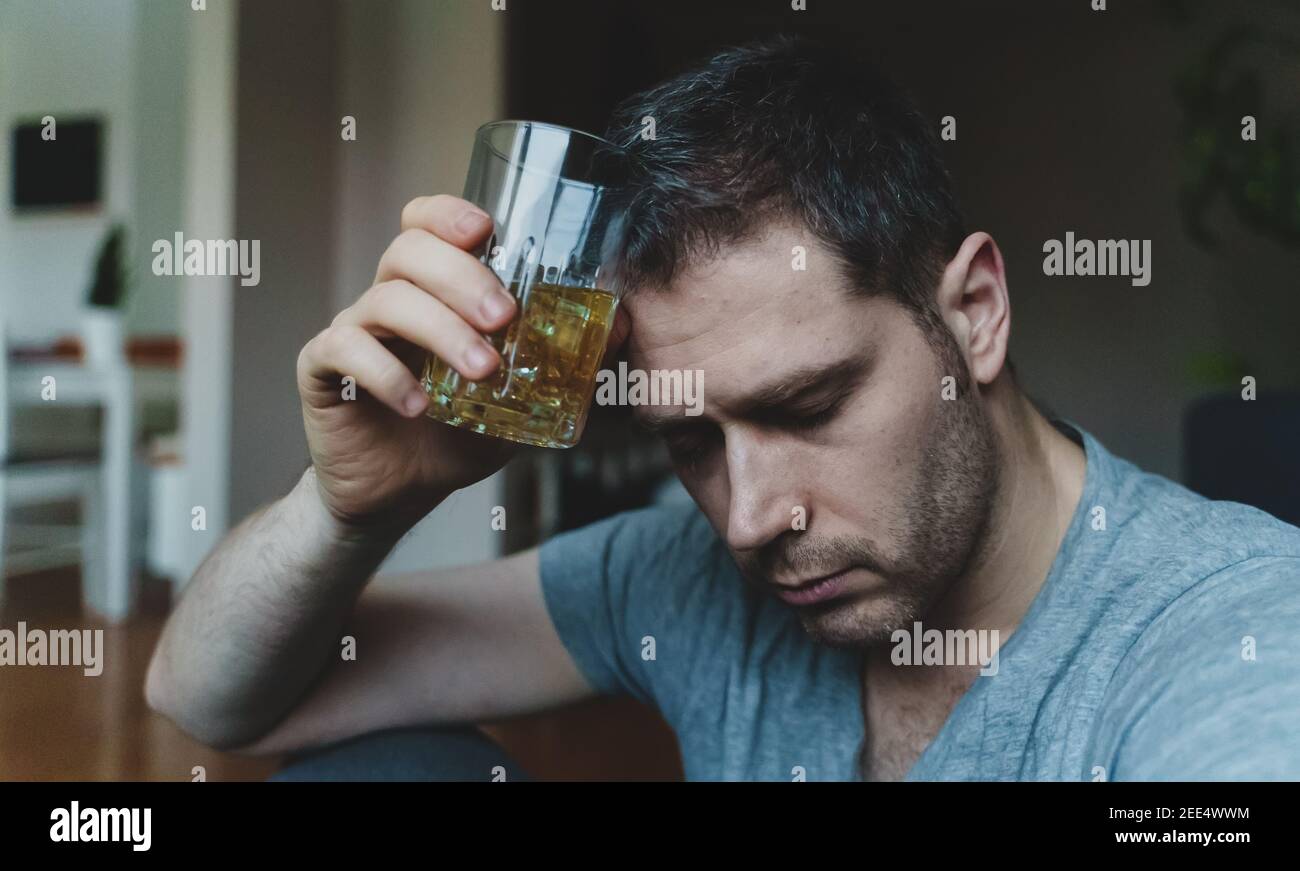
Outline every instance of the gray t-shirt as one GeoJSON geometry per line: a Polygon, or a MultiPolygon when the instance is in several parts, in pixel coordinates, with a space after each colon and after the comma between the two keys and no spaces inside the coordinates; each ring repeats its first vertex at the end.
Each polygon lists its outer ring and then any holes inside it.
{"type": "MultiPolygon", "coordinates": [[[[1058,420],[1057,424],[1086,448],[1087,468],[1083,494],[1048,577],[1017,630],[1002,643],[996,674],[978,677],[908,775],[908,780],[1300,779],[1300,530],[1243,504],[1210,501],[1110,454],[1090,433],[1058,420]]],[[[593,686],[607,694],[628,693],[658,708],[677,734],[688,780],[792,780],[801,769],[807,780],[857,780],[857,752],[864,736],[859,653],[819,645],[807,638],[789,607],[747,588],[728,552],[698,509],[692,504],[629,512],[554,538],[540,548],[541,576],[546,605],[563,643],[593,686]]]]}

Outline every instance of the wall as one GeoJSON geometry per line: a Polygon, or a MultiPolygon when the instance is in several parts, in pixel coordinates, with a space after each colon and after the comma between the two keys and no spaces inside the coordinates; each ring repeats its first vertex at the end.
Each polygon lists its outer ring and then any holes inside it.
{"type": "Polygon", "coordinates": [[[0,129],[4,133],[0,150],[0,295],[12,337],[24,340],[61,334],[77,324],[97,248],[113,217],[127,216],[134,203],[134,80],[132,64],[137,11],[135,0],[109,0],[89,6],[76,0],[1,0],[0,11],[0,129]],[[20,120],[37,121],[47,113],[57,119],[96,114],[105,118],[107,135],[103,172],[104,202],[102,209],[16,215],[11,209],[11,129],[20,120]]]}
{"type": "MultiPolygon", "coordinates": [[[[233,341],[232,302],[234,281],[228,277],[186,276],[182,284],[182,315],[184,347],[181,393],[181,426],[187,491],[184,505],[206,507],[207,529],[202,535],[186,529],[187,559],[174,580],[185,583],[214,544],[224,535],[230,523],[230,463],[233,341]]],[[[187,130],[183,192],[183,235],[195,239],[235,239],[236,80],[239,0],[209,0],[204,11],[189,16],[187,83],[185,93],[187,130]]]]}
{"type": "Polygon", "coordinates": [[[235,237],[260,242],[260,284],[253,286],[232,285],[232,342],[230,512],[232,524],[263,502],[283,494],[305,469],[308,459],[295,376],[298,350],[328,321],[334,199],[331,170],[337,137],[333,117],[335,3],[307,0],[241,3],[238,30],[235,237]]]}
{"type": "MultiPolygon", "coordinates": [[[[504,17],[487,4],[452,0],[398,0],[382,3],[342,0],[339,50],[343,68],[337,115],[357,118],[357,141],[341,143],[336,173],[338,194],[333,311],[346,307],[370,285],[380,255],[398,232],[401,207],[415,196],[443,192],[461,194],[475,129],[482,123],[504,117],[504,17]]],[[[382,567],[386,573],[476,562],[501,553],[503,533],[490,529],[490,508],[504,502],[504,474],[457,493],[410,532],[382,567]]]]}
{"type": "Polygon", "coordinates": [[[133,257],[134,280],[127,306],[127,330],[141,335],[176,334],[180,320],[181,294],[177,293],[178,280],[170,276],[155,276],[151,270],[154,240],[171,239],[176,231],[183,229],[186,159],[187,84],[189,80],[190,25],[207,21],[196,17],[187,3],[151,3],[147,0],[136,0],[145,5],[138,16],[132,56],[134,60],[133,85],[135,128],[133,155],[135,166],[133,257]]]}
{"type": "MultiPolygon", "coordinates": [[[[407,0],[391,2],[266,0],[240,8],[237,236],[262,240],[262,284],[234,289],[234,377],[232,393],[231,522],[284,493],[308,463],[295,377],[296,356],[303,345],[370,285],[378,259],[399,228],[400,209],[411,197],[437,191],[461,192],[474,128],[499,116],[502,104],[502,25],[487,4],[407,0]],[[342,141],[340,119],[347,114],[357,118],[357,141],[342,141]]],[[[457,494],[408,535],[385,564],[384,571],[406,571],[484,559],[498,553],[498,535],[489,529],[490,507],[500,502],[500,481],[495,479],[457,494]]]]}
{"type": "Polygon", "coordinates": [[[20,341],[39,340],[76,331],[100,241],[114,219],[126,222],[131,231],[131,272],[135,280],[127,306],[127,329],[129,333],[175,334],[178,320],[177,285],[150,274],[148,248],[153,238],[174,232],[180,215],[187,4],[145,4],[143,0],[0,0],[0,245],[0,297],[12,336],[20,341]],[[59,119],[98,114],[106,121],[103,205],[98,209],[17,215],[11,211],[10,131],[18,120],[38,120],[49,113],[59,119]]]}

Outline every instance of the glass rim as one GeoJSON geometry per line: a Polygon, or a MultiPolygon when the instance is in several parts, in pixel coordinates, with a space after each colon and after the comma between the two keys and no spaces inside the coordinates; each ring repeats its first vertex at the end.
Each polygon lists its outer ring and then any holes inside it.
{"type": "MultiPolygon", "coordinates": [[[[626,156],[627,150],[600,136],[578,129],[555,123],[522,119],[502,119],[487,122],[479,126],[475,133],[475,139],[480,142],[490,151],[501,159],[508,162],[512,161],[512,157],[504,153],[492,143],[488,134],[494,129],[502,127],[540,127],[575,135],[589,141],[594,145],[604,145],[621,155],[626,156]]],[[[568,183],[596,187],[607,187],[605,185],[559,176],[560,180],[568,183]]]]}

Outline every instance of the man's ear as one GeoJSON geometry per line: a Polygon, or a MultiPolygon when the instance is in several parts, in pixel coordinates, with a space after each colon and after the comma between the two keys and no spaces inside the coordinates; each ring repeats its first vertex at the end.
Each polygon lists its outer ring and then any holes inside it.
{"type": "Polygon", "coordinates": [[[1005,364],[1010,327],[1010,307],[1002,255],[991,235],[977,231],[967,237],[945,270],[940,282],[936,300],[940,314],[951,331],[964,356],[976,383],[989,384],[995,380],[1005,364]]]}

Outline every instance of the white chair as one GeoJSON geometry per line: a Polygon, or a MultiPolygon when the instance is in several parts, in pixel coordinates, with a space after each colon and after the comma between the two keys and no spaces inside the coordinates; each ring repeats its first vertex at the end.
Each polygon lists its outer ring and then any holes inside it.
{"type": "Polygon", "coordinates": [[[81,563],[83,599],[103,585],[105,576],[102,513],[101,465],[98,459],[78,456],[31,459],[11,455],[9,381],[7,335],[4,323],[0,320],[0,604],[4,601],[6,576],[81,563]],[[74,501],[80,502],[80,524],[20,523],[11,519],[11,508],[74,501]]]}

